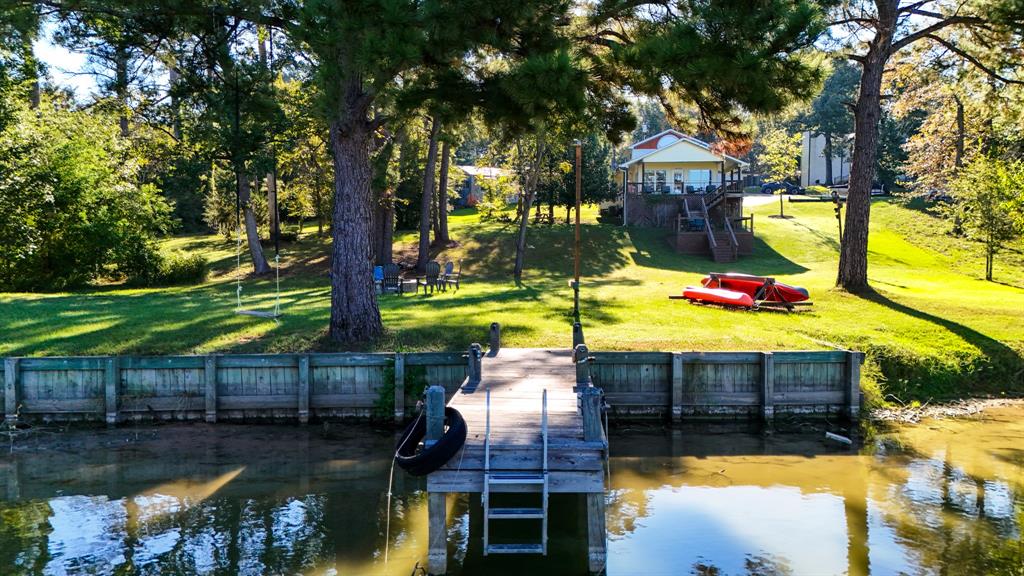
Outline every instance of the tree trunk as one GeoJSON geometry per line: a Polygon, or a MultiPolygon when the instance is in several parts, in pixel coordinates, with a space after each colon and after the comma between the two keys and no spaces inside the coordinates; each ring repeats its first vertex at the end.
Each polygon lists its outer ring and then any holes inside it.
{"type": "Polygon", "coordinates": [[[443,141],[442,145],[437,204],[438,208],[438,224],[436,240],[440,245],[446,245],[450,240],[448,225],[448,189],[451,146],[451,142],[447,139],[443,141]]]}
{"type": "Polygon", "coordinates": [[[236,172],[239,200],[243,212],[245,232],[255,274],[260,275],[270,272],[270,268],[263,252],[258,232],[258,226],[251,202],[251,190],[248,176],[242,173],[242,165],[236,166],[236,172]]]}
{"type": "Polygon", "coordinates": [[[115,56],[115,92],[118,102],[120,110],[119,119],[120,135],[126,138],[129,134],[129,120],[126,112],[128,105],[127,99],[128,93],[128,62],[129,58],[128,49],[122,46],[117,46],[115,56]]]}
{"type": "Polygon", "coordinates": [[[433,194],[435,186],[435,177],[438,135],[440,130],[440,123],[435,116],[431,121],[429,142],[424,177],[421,208],[419,248],[417,262],[417,269],[420,273],[424,273],[429,259],[430,233],[432,220],[431,216],[433,205],[433,194]]]}
{"type": "MultiPolygon", "coordinates": [[[[334,168],[334,202],[332,219],[331,310],[329,338],[336,342],[350,344],[370,341],[382,335],[383,327],[374,290],[369,228],[370,218],[372,168],[369,154],[370,132],[365,120],[365,111],[345,110],[342,115],[348,122],[333,121],[331,125],[331,145],[334,168]]],[[[351,81],[347,87],[350,92],[361,91],[361,86],[351,81]]]]}
{"type": "Polygon", "coordinates": [[[513,275],[517,286],[521,286],[521,278],[524,267],[526,244],[526,233],[528,225],[529,213],[535,194],[540,169],[546,150],[545,142],[542,135],[538,137],[538,144],[533,164],[528,168],[529,172],[523,181],[524,189],[520,195],[521,211],[517,238],[516,251],[513,275]]]}
{"type": "Polygon", "coordinates": [[[169,66],[169,86],[171,94],[172,133],[175,140],[180,142],[182,138],[182,128],[180,112],[180,99],[175,89],[180,77],[180,74],[177,68],[177,64],[175,63],[169,66]]]}
{"type": "Polygon", "coordinates": [[[385,208],[383,212],[382,235],[378,258],[381,265],[388,264],[393,261],[393,243],[394,229],[395,207],[393,195],[390,191],[387,194],[385,202],[385,208]]]}
{"type": "MultiPolygon", "coordinates": [[[[825,142],[823,153],[825,160],[825,185],[830,187],[833,183],[833,163],[832,140],[832,135],[829,131],[823,134],[825,142]]],[[[808,180],[808,185],[812,184],[808,180]]]]}
{"type": "Polygon", "coordinates": [[[567,205],[566,210],[566,218],[565,222],[567,226],[568,225],[571,224],[571,217],[572,207],[567,205]]]}
{"type": "Polygon", "coordinates": [[[956,104],[956,138],[955,147],[954,170],[955,175],[963,166],[963,160],[965,148],[965,129],[964,106],[962,101],[959,97],[954,95],[954,99],[956,104]]]}
{"type": "Polygon", "coordinates": [[[855,136],[846,207],[846,217],[837,278],[837,285],[849,291],[859,291],[867,288],[867,257],[870,209],[870,192],[874,176],[879,131],[881,86],[883,73],[888,58],[895,28],[896,12],[895,3],[878,2],[878,28],[863,62],[860,89],[855,110],[855,136]]]}

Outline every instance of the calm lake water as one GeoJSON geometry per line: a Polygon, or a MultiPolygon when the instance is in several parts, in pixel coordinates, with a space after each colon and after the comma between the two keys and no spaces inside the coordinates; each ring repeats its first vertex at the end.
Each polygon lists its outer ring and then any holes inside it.
{"type": "MultiPolygon", "coordinates": [[[[856,451],[823,444],[818,434],[704,433],[656,428],[620,429],[611,438],[611,480],[608,501],[608,574],[1021,574],[1024,566],[1024,406],[990,410],[983,419],[930,422],[879,435],[856,451]]],[[[388,526],[387,490],[393,434],[360,427],[311,428],[197,424],[35,434],[3,449],[0,468],[0,574],[384,574],[409,575],[425,559],[427,527],[424,483],[396,471],[388,526]]],[[[580,497],[552,497],[550,557],[482,557],[479,498],[449,497],[449,566],[452,574],[585,574],[585,507],[580,497]]],[[[510,539],[535,537],[537,527],[526,525],[516,534],[496,534],[510,539]]]]}

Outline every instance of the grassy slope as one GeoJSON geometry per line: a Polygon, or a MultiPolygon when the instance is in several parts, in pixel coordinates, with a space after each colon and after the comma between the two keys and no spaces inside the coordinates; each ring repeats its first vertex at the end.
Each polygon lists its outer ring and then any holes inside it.
{"type": "MultiPolygon", "coordinates": [[[[889,381],[885,389],[901,396],[1020,389],[1024,331],[1024,257],[1018,249],[997,261],[997,284],[978,280],[983,268],[978,247],[947,237],[945,223],[917,210],[877,201],[873,210],[870,279],[878,292],[866,298],[833,290],[837,256],[835,221],[830,203],[787,204],[788,219],[771,218],[778,205],[755,206],[757,243],[755,255],[723,267],[700,257],[679,256],[668,248],[661,231],[592,224],[594,212],[585,213],[582,311],[587,343],[599,350],[809,349],[842,346],[868,350],[874,374],[880,368],[889,381]],[[742,312],[694,305],[665,298],[687,284],[697,283],[704,272],[722,268],[775,277],[810,289],[815,307],[799,314],[742,312]]],[[[234,244],[212,236],[168,240],[168,250],[201,250],[214,262],[212,279],[203,286],[139,290],[108,288],[65,294],[0,294],[0,355],[205,352],[210,351],[286,351],[325,348],[322,338],[328,315],[329,288],[325,270],[327,243],[311,236],[285,249],[282,303],[286,314],[280,323],[234,315],[234,244]]],[[[461,290],[429,296],[386,296],[379,301],[389,336],[376,346],[383,349],[458,349],[485,338],[489,322],[499,321],[508,346],[568,346],[572,294],[566,283],[572,268],[572,229],[563,225],[530,230],[527,277],[521,289],[510,284],[513,226],[480,222],[472,212],[459,212],[450,218],[453,237],[462,242],[440,258],[464,259],[467,279],[461,290]]],[[[246,307],[272,307],[272,279],[245,280],[246,307]]],[[[396,238],[398,253],[411,253],[415,237],[409,232],[396,238]]]]}

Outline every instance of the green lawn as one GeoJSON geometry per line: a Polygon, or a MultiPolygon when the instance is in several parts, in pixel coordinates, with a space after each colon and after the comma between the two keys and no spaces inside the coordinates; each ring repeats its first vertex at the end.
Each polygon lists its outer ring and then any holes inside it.
{"type": "MultiPolygon", "coordinates": [[[[582,315],[587,342],[594,350],[717,350],[817,349],[838,346],[867,350],[870,358],[869,376],[886,381],[884,389],[905,397],[1024,389],[1024,255],[1019,245],[997,259],[995,283],[980,280],[983,265],[979,246],[947,236],[947,225],[919,209],[877,200],[872,212],[870,279],[877,292],[869,296],[852,295],[833,289],[837,258],[836,223],[830,203],[786,204],[788,219],[772,218],[779,205],[755,206],[756,254],[729,265],[717,265],[702,257],[679,256],[668,248],[662,231],[595,224],[593,208],[584,213],[582,315]],[[693,305],[666,298],[713,269],[769,275],[809,289],[815,306],[801,313],[745,312],[693,305]]],[[[280,323],[234,314],[234,243],[215,236],[184,236],[167,241],[167,250],[201,251],[211,259],[214,273],[202,286],[153,289],[98,288],[70,294],[0,294],[0,355],[32,355],[289,351],[331,348],[323,339],[328,313],[327,242],[311,235],[283,248],[282,304],[285,314],[280,323]]],[[[471,341],[485,341],[489,323],[500,321],[507,346],[567,347],[570,343],[571,295],[567,282],[572,269],[572,228],[561,224],[530,229],[525,285],[519,289],[510,282],[514,226],[481,222],[472,211],[458,211],[449,218],[453,237],[460,244],[438,257],[465,260],[463,289],[429,296],[384,296],[379,301],[388,335],[376,348],[409,350],[464,349],[471,341]]],[[[272,307],[273,279],[244,280],[246,307],[272,307]]],[[[403,232],[396,240],[396,252],[412,257],[415,235],[403,232]]]]}

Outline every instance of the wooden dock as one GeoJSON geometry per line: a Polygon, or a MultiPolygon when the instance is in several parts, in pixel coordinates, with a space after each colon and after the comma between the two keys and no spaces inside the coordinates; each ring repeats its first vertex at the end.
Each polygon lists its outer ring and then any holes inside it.
{"type": "MultiPolygon", "coordinates": [[[[593,573],[603,571],[605,560],[604,459],[607,443],[601,421],[601,392],[589,383],[589,371],[577,370],[571,350],[523,349],[501,349],[481,357],[476,368],[470,367],[468,378],[447,404],[464,415],[468,429],[466,444],[446,465],[428,476],[430,529],[429,571],[437,575],[446,571],[445,494],[455,492],[481,492],[486,506],[488,492],[543,492],[546,510],[546,493],[584,493],[588,500],[588,532],[590,568],[593,573]],[[545,447],[542,423],[542,409],[545,390],[547,397],[547,442],[545,447]],[[485,445],[487,436],[488,391],[490,395],[489,451],[485,445]],[[508,479],[513,477],[536,478],[536,482],[515,482],[508,479]]],[[[431,426],[431,415],[443,412],[442,389],[427,390],[428,438],[437,436],[440,427],[436,415],[431,426]]],[[[513,548],[509,551],[541,551],[529,547],[513,548]]],[[[489,521],[485,511],[484,523],[489,521]]]]}

